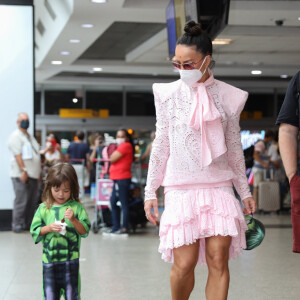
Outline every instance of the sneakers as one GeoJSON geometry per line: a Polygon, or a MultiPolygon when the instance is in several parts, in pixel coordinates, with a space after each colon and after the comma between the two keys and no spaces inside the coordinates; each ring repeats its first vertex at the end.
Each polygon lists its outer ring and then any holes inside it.
{"type": "Polygon", "coordinates": [[[128,237],[128,232],[126,231],[120,230],[122,229],[115,231],[114,231],[111,229],[107,230],[102,232],[103,236],[119,237],[126,238],[128,237]]]}

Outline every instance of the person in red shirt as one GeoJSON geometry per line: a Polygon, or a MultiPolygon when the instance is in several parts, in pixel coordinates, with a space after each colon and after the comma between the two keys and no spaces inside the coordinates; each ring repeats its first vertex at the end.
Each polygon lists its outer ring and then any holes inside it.
{"type": "Polygon", "coordinates": [[[112,229],[110,233],[115,234],[119,234],[123,236],[127,236],[129,227],[129,188],[131,181],[131,166],[133,162],[134,158],[134,148],[131,136],[126,129],[118,130],[116,137],[116,141],[118,145],[117,149],[113,152],[110,158],[111,165],[109,171],[110,177],[114,182],[113,191],[110,199],[112,212],[112,221],[113,225],[112,229]],[[120,200],[122,207],[122,211],[123,223],[121,229],[120,222],[120,211],[117,205],[118,200],[120,200]]]}

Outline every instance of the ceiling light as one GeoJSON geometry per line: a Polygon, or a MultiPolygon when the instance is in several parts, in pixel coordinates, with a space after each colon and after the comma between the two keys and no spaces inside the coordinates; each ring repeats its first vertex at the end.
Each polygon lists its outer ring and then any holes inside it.
{"type": "Polygon", "coordinates": [[[299,22],[300,21],[300,17],[298,17],[299,22]]]}
{"type": "Polygon", "coordinates": [[[107,0],[91,0],[91,2],[96,3],[101,3],[102,4],[107,2],[107,0]]]}
{"type": "Polygon", "coordinates": [[[103,69],[99,67],[95,67],[94,69],[93,67],[93,71],[97,72],[101,72],[103,69]]]}
{"type": "Polygon", "coordinates": [[[71,53],[68,51],[61,51],[61,55],[69,55],[71,53]]]}
{"type": "Polygon", "coordinates": [[[288,75],[284,74],[279,76],[281,77],[279,78],[284,78],[282,79],[288,78],[288,75]]]}
{"type": "Polygon", "coordinates": [[[62,63],[62,61],[52,61],[51,64],[56,65],[61,65],[62,63]]]}
{"type": "Polygon", "coordinates": [[[262,73],[262,71],[260,70],[252,70],[251,73],[253,75],[261,75],[262,73]]]}
{"type": "Polygon", "coordinates": [[[75,103],[79,102],[78,101],[78,99],[77,98],[73,98],[72,102],[75,103]]]}
{"type": "Polygon", "coordinates": [[[71,43],[78,43],[81,41],[78,39],[72,39],[68,41],[71,43]]]}
{"type": "Polygon", "coordinates": [[[212,41],[212,44],[215,45],[224,45],[229,44],[234,40],[230,39],[216,39],[212,41]]]}
{"type": "Polygon", "coordinates": [[[92,24],[82,24],[81,27],[84,28],[92,28],[95,26],[92,24]]]}

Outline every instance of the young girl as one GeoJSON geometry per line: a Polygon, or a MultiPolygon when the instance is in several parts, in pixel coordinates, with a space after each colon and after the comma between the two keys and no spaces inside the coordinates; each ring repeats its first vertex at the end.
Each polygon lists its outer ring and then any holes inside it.
{"type": "Polygon", "coordinates": [[[90,227],[90,221],[84,208],[80,202],[78,197],[79,193],[78,179],[74,169],[69,163],[60,163],[50,168],[46,180],[42,198],[43,202],[39,207],[35,214],[32,222],[30,231],[36,244],[42,240],[43,248],[43,254],[42,258],[43,266],[43,291],[44,299],[59,300],[62,295],[68,300],[80,300],[79,254],[81,237],[87,237],[90,227]]]}

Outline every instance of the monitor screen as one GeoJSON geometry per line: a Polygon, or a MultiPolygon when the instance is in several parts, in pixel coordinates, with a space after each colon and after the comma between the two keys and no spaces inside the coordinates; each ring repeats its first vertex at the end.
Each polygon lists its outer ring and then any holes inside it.
{"type": "Polygon", "coordinates": [[[241,141],[243,150],[244,150],[255,144],[258,140],[263,140],[264,138],[265,132],[264,130],[260,131],[254,131],[246,130],[242,130],[241,133],[241,141]]]}

